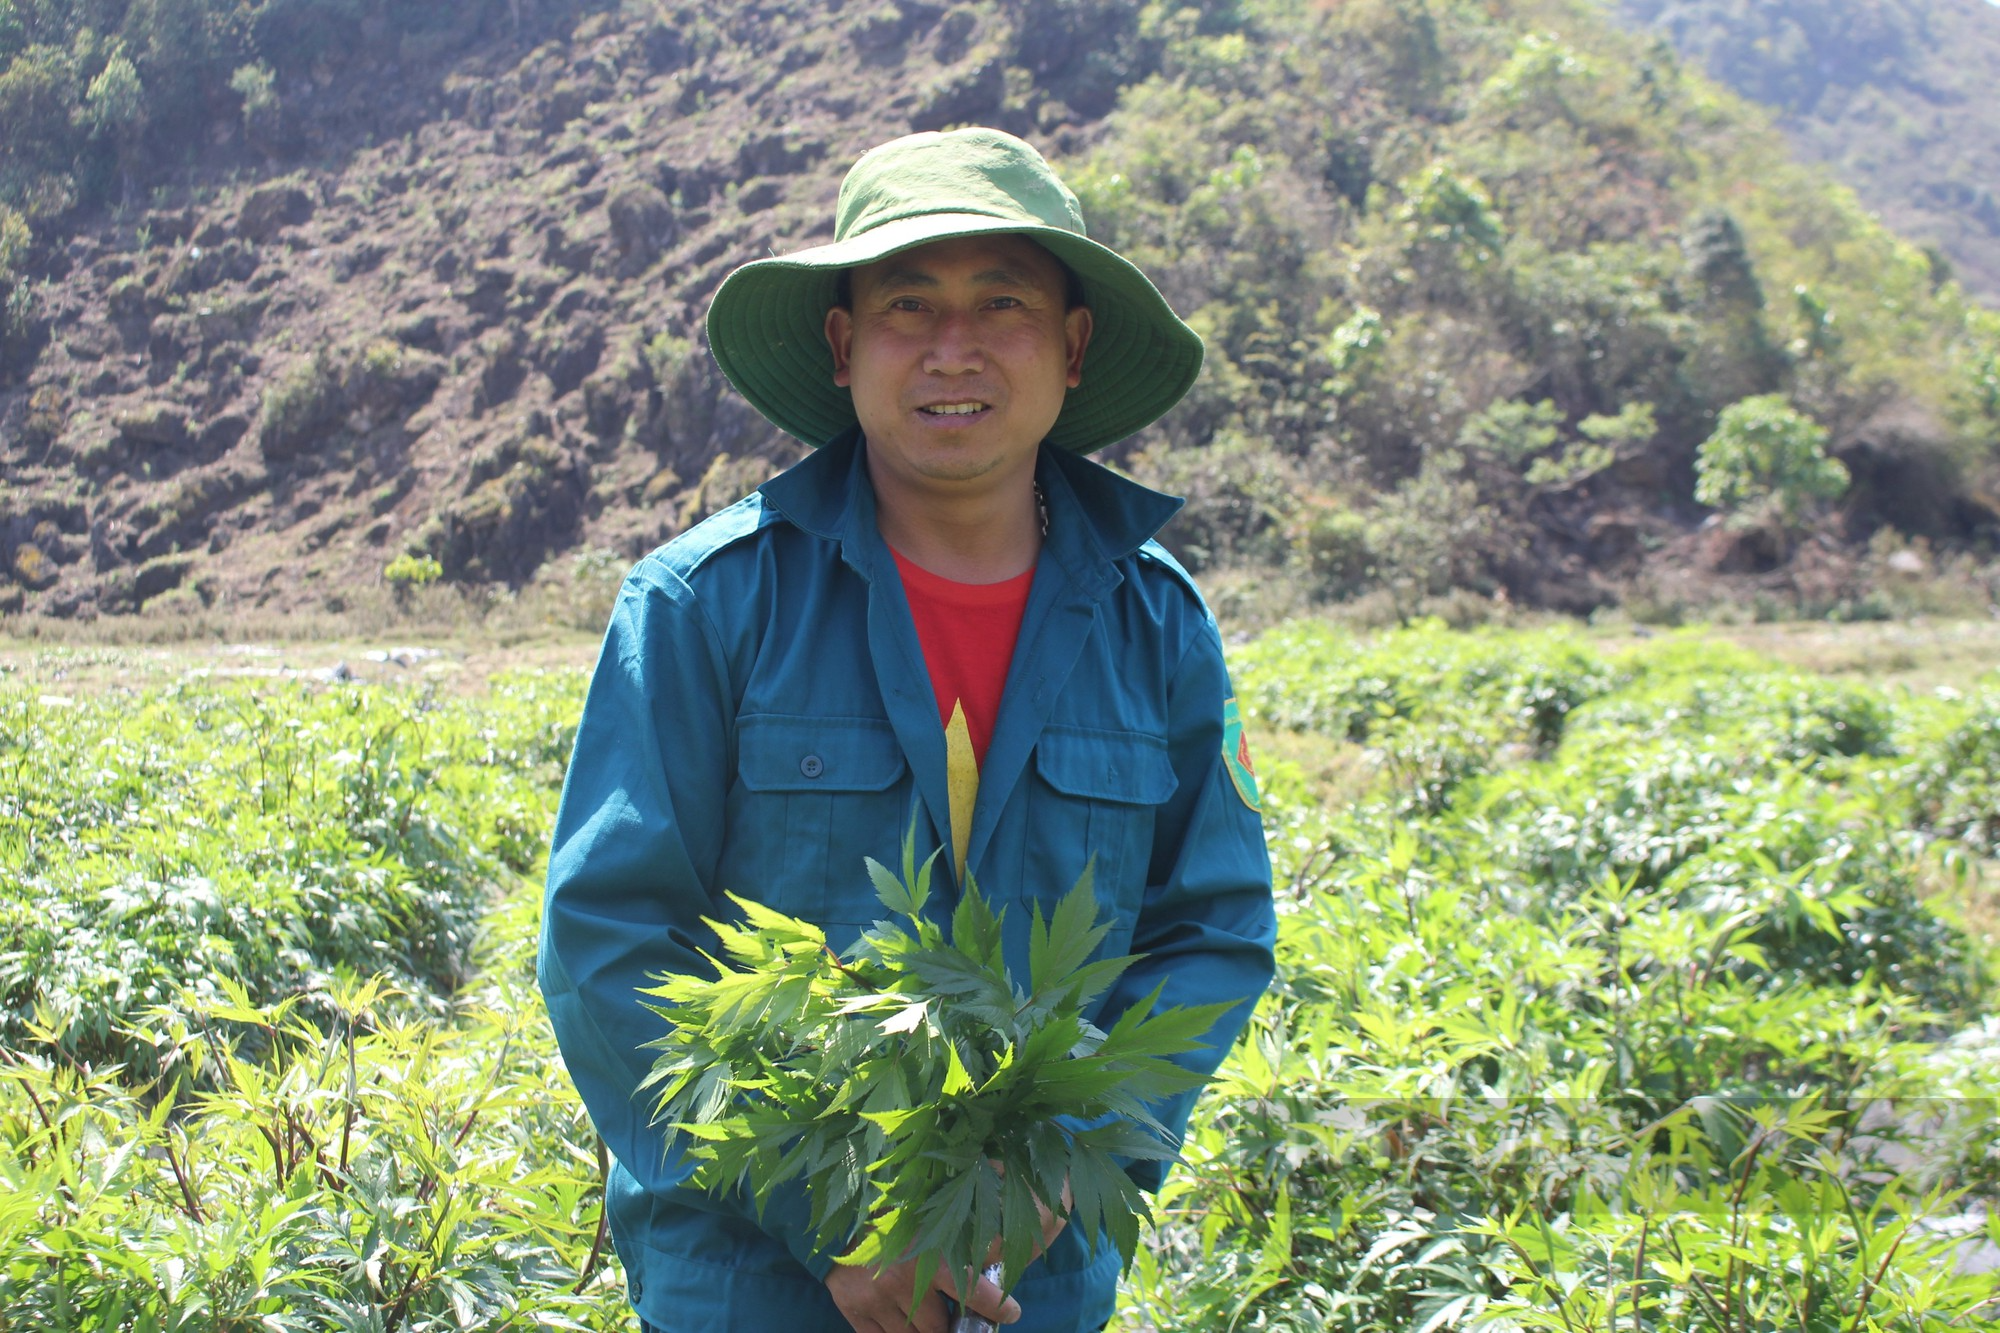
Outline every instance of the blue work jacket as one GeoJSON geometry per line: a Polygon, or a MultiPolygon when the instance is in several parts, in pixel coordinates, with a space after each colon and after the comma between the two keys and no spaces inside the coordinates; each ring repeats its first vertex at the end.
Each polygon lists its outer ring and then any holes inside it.
{"type": "MultiPolygon", "coordinates": [[[[731,916],[730,891],[823,925],[837,950],[882,915],[862,859],[895,864],[914,808],[920,857],[950,838],[946,740],[893,556],[879,535],[862,442],[852,431],[639,562],[620,592],[589,690],[554,832],[538,973],[567,1068],[615,1160],[607,1193],[612,1232],[638,1313],[666,1333],[847,1333],[822,1280],[841,1245],[814,1246],[802,1193],[772,1199],[760,1219],[745,1200],[690,1189],[637,1087],[651,1067],[644,1045],[664,1029],[636,992],[659,973],[699,969],[715,938],[702,919],[731,916]]],[[[1075,455],[1044,448],[1037,465],[1050,519],[977,792],[966,860],[971,875],[1007,918],[1010,967],[1025,975],[1025,932],[1033,903],[1048,911],[1095,856],[1095,892],[1117,921],[1099,952],[1145,954],[1099,1002],[1100,1025],[1163,982],[1162,1004],[1237,1003],[1188,1064],[1212,1073],[1271,977],[1275,929],[1268,858],[1251,787],[1233,778],[1223,755],[1228,684],[1216,625],[1186,575],[1150,537],[1180,504],[1075,455]]],[[[1067,1230],[1016,1287],[1026,1330],[1095,1330],[1112,1314],[1118,1255],[1067,1230]]],[[[1160,1120],[1178,1133],[1195,1098],[1191,1092],[1160,1107],[1160,1120]]],[[[957,894],[946,870],[934,885],[934,906],[947,915],[957,894]]],[[[1159,1163],[1130,1168],[1143,1188],[1158,1187],[1159,1163]]]]}

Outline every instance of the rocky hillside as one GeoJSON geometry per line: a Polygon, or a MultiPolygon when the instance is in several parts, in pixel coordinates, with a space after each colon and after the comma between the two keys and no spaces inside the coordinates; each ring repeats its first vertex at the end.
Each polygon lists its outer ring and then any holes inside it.
{"type": "Polygon", "coordinates": [[[1082,43],[1044,29],[1024,45],[1018,8],[885,7],[839,13],[811,2],[566,16],[530,36],[499,22],[441,69],[371,50],[283,95],[289,142],[276,151],[245,144],[242,125],[219,117],[198,160],[153,191],[154,207],[100,209],[39,250],[38,330],[3,399],[5,490],[0,528],[14,587],[0,606],[122,610],[186,587],[203,600],[337,601],[404,549],[434,554],[450,579],[524,581],[555,551],[587,545],[637,552],[753,484],[796,452],[728,392],[696,338],[708,295],[731,266],[827,232],[840,172],[862,147],[909,129],[978,119],[1064,139],[1073,100],[1101,114],[1117,91],[1082,43]]]}
{"type": "Polygon", "coordinates": [[[1702,80],[1614,31],[1583,1],[1450,8],[1433,0],[1251,1],[1170,10],[1130,0],[572,5],[561,0],[470,0],[407,12],[376,0],[263,0],[162,38],[157,5],[105,3],[127,26],[65,29],[47,18],[79,7],[0,0],[0,111],[73,128],[63,157],[46,140],[0,142],[0,608],[68,615],[210,605],[334,606],[381,594],[384,569],[405,554],[435,561],[446,579],[516,587],[588,551],[629,558],[732,498],[798,453],[727,391],[700,342],[700,316],[722,276],[756,254],[800,246],[830,230],[831,203],[844,166],[865,146],[910,129],[987,122],[1031,136],[1064,163],[1100,236],[1130,249],[1209,338],[1211,357],[1191,402],[1115,456],[1148,479],[1195,497],[1172,541],[1192,563],[1275,568],[1314,597],[1389,591],[1403,609],[1456,587],[1581,610],[1619,596],[1660,562],[1784,578],[1800,551],[1848,549],[1884,528],[1970,551],[2000,524],[1990,487],[2000,421],[2000,337],[1923,259],[1790,163],[1702,80]],[[1777,394],[1822,431],[1856,484],[1807,530],[1702,536],[1694,472],[1725,406],[1777,394]]]}
{"type": "Polygon", "coordinates": [[[2000,307],[2000,6],[1981,0],[1620,0],[1627,19],[1660,30],[1688,58],[1744,96],[1773,107],[1789,140],[1810,159],[1826,163],[1890,224],[1909,237],[1935,246],[1969,288],[2000,307]]]}

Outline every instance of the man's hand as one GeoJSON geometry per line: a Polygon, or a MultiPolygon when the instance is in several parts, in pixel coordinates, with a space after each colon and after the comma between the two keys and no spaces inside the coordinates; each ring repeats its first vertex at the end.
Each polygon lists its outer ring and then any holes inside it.
{"type": "MultiPolygon", "coordinates": [[[[913,1310],[909,1303],[915,1287],[915,1259],[906,1259],[878,1270],[836,1263],[825,1279],[831,1296],[856,1333],[949,1333],[950,1319],[944,1297],[958,1298],[949,1274],[940,1267],[913,1310]]],[[[1002,1293],[994,1282],[980,1276],[963,1301],[965,1308],[999,1325],[1011,1324],[1021,1317],[1018,1302],[1002,1293]]],[[[1066,1180],[1060,1197],[1064,1213],[1054,1213],[1037,1201],[1042,1233],[1037,1255],[1045,1252],[1065,1226],[1072,1201],[1066,1180]]],[[[996,1238],[989,1246],[986,1263],[999,1263],[1002,1242],[996,1238]]]]}
{"type": "MultiPolygon", "coordinates": [[[[909,1258],[879,1270],[837,1264],[828,1274],[825,1282],[838,1308],[856,1333],[948,1333],[950,1319],[944,1297],[955,1294],[950,1276],[941,1268],[913,1312],[907,1308],[914,1290],[915,1262],[909,1258]]],[[[965,1302],[967,1308],[998,1324],[1010,1324],[1020,1319],[1019,1303],[1002,1294],[995,1283],[980,1277],[965,1302]]]]}

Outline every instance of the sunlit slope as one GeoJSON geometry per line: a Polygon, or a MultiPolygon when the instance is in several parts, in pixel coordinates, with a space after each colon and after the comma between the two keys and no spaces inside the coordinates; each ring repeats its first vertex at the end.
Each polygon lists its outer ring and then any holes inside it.
{"type": "Polygon", "coordinates": [[[739,494],[799,453],[727,390],[700,340],[712,290],[736,263],[824,238],[840,172],[862,147],[908,129],[991,122],[1035,138],[1077,183],[1095,234],[1132,252],[1209,340],[1209,363],[1188,404],[1112,458],[1192,499],[1168,540],[1192,564],[1279,572],[1302,597],[1384,596],[1405,611],[1456,589],[1579,610],[1619,599],[1660,570],[1773,579],[1789,605],[1827,608],[1868,595],[1863,545],[1880,530],[1977,552],[1994,532],[2000,332],[1920,250],[1895,238],[1820,171],[1795,165],[1761,115],[1583,0],[1485,6],[1431,0],[1261,1],[1169,8],[1121,0],[1015,0],[835,13],[807,4],[484,6],[478,22],[443,30],[361,6],[292,0],[334,34],[308,57],[220,21],[199,51],[167,43],[139,5],[88,30],[65,6],[14,7],[0,29],[0,118],[67,105],[62,135],[0,142],[7,325],[0,412],[0,606],[78,615],[147,606],[346,605],[386,596],[381,572],[409,552],[467,588],[566,578],[576,553],[616,566],[739,494]],[[1727,405],[1771,394],[1819,430],[1852,485],[1781,533],[1700,535],[1693,461],[1727,405]],[[124,58],[142,120],[109,122],[124,58]]]}
{"type": "Polygon", "coordinates": [[[1774,4],[1739,0],[1623,0],[1622,13],[1667,35],[1682,53],[1738,92],[1774,108],[1790,142],[1809,158],[1825,162],[1888,222],[1912,238],[1936,245],[1968,288],[1991,304],[2000,304],[2000,8],[1985,0],[1781,0],[1774,4]]]}

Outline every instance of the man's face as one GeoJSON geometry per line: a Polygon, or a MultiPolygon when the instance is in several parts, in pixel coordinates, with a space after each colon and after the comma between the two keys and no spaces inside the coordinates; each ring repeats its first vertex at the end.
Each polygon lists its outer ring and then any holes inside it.
{"type": "Polygon", "coordinates": [[[850,388],[874,467],[885,468],[898,480],[922,489],[999,480],[1023,468],[1031,470],[1036,450],[1062,408],[1067,388],[1077,386],[1092,323],[1088,308],[1067,309],[1064,270],[1046,250],[1021,235],[997,235],[937,241],[851,271],[851,307],[829,310],[825,325],[835,364],[835,383],[850,388]]]}

